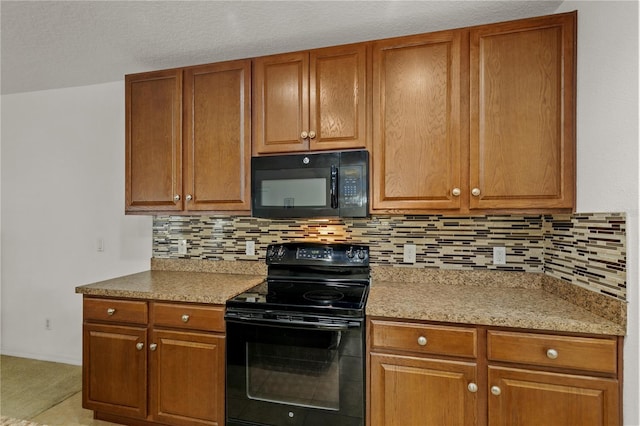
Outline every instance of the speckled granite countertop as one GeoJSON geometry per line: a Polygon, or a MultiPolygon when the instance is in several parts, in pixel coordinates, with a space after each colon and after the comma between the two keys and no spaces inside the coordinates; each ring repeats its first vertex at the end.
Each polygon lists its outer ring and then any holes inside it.
{"type": "Polygon", "coordinates": [[[78,287],[76,287],[76,293],[95,296],[146,299],[214,304],[223,304],[229,299],[258,284],[264,280],[264,275],[253,275],[222,273],[179,271],[151,270],[78,287]]]}
{"type": "Polygon", "coordinates": [[[485,287],[452,283],[446,284],[427,282],[382,282],[374,280],[369,294],[366,311],[366,315],[391,318],[510,327],[555,331],[615,335],[625,335],[624,327],[590,312],[540,288],[502,287],[485,287]]]}
{"type": "MultiPolygon", "coordinates": [[[[626,304],[541,274],[512,272],[482,271],[451,271],[427,269],[387,267],[372,267],[372,283],[366,309],[366,315],[394,319],[419,320],[582,333],[613,335],[626,335],[626,304]]],[[[223,304],[232,297],[260,283],[266,277],[266,268],[262,262],[151,259],[152,270],[78,287],[75,292],[86,295],[217,304],[223,304]]]]}

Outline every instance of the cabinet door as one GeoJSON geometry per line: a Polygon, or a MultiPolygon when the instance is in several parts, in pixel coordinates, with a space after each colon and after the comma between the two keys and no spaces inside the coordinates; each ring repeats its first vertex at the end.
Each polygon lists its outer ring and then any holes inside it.
{"type": "Polygon", "coordinates": [[[493,367],[489,367],[489,425],[518,426],[535,426],[546,424],[573,426],[574,425],[589,426],[620,425],[619,384],[617,380],[591,377],[493,367]]]}
{"type": "Polygon", "coordinates": [[[479,27],[471,31],[470,38],[470,160],[470,184],[476,194],[470,198],[470,209],[512,208],[525,209],[547,208],[574,208],[575,199],[575,14],[567,14],[479,27]]]}
{"type": "Polygon", "coordinates": [[[461,146],[462,128],[462,97],[461,84],[465,77],[461,68],[462,40],[468,36],[465,31],[448,31],[438,33],[387,40],[375,43],[373,47],[373,210],[400,210],[404,212],[414,210],[460,209],[461,198],[454,189],[462,189],[461,168],[464,156],[461,146]]]}
{"type": "Polygon", "coordinates": [[[309,132],[309,55],[306,51],[258,58],[254,60],[253,121],[253,130],[254,134],[253,145],[254,154],[301,151],[309,150],[309,139],[302,137],[302,132],[309,132]]]}
{"type": "Polygon", "coordinates": [[[477,425],[478,413],[477,393],[468,390],[469,383],[476,383],[476,364],[472,363],[378,354],[371,354],[370,411],[371,426],[441,425],[477,425]]]}
{"type": "Polygon", "coordinates": [[[125,191],[126,201],[125,208],[127,212],[156,211],[178,211],[182,209],[182,70],[168,70],[125,76],[126,160],[126,187],[125,191]]]}
{"type": "Polygon", "coordinates": [[[129,417],[145,418],[147,414],[147,379],[146,328],[85,323],[83,327],[83,407],[91,410],[129,417]]]}
{"type": "Polygon", "coordinates": [[[185,210],[234,211],[250,211],[250,171],[251,141],[250,102],[251,62],[247,60],[222,63],[190,68],[185,69],[185,137],[185,210]]]}
{"type": "Polygon", "coordinates": [[[153,330],[151,342],[157,345],[150,358],[150,401],[153,419],[159,422],[174,425],[224,425],[225,413],[225,336],[215,334],[153,330]]]}
{"type": "Polygon", "coordinates": [[[367,46],[363,44],[344,46],[315,50],[310,52],[310,123],[309,131],[315,133],[310,136],[310,150],[322,150],[356,148],[367,148],[367,46]]]}

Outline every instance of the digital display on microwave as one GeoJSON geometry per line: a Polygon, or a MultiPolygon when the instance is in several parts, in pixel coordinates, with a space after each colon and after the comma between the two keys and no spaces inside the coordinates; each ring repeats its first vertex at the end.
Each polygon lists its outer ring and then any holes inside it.
{"type": "Polygon", "coordinates": [[[302,179],[290,179],[262,180],[260,190],[262,207],[281,207],[288,208],[325,206],[327,198],[326,192],[328,187],[326,178],[306,178],[302,179]]]}

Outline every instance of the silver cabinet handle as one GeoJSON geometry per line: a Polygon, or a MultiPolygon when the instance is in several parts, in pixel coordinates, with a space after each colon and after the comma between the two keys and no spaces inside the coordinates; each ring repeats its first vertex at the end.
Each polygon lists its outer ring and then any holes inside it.
{"type": "Polygon", "coordinates": [[[547,357],[550,359],[556,359],[558,356],[558,354],[557,350],[553,349],[548,349],[546,353],[547,357]]]}
{"type": "Polygon", "coordinates": [[[473,196],[478,197],[481,193],[480,189],[478,188],[473,188],[471,192],[473,196]]]}
{"type": "Polygon", "coordinates": [[[157,348],[157,344],[153,343],[149,345],[149,349],[152,351],[155,351],[157,348]]]}
{"type": "Polygon", "coordinates": [[[314,131],[309,131],[308,136],[310,139],[314,139],[316,136],[316,132],[314,131]]]}
{"type": "Polygon", "coordinates": [[[188,314],[183,314],[181,318],[182,322],[187,323],[189,321],[190,317],[188,314]]]}
{"type": "Polygon", "coordinates": [[[193,198],[191,194],[189,194],[186,196],[186,200],[188,201],[191,201],[193,198]]]}
{"type": "Polygon", "coordinates": [[[309,133],[305,131],[301,132],[301,136],[300,134],[301,139],[307,139],[309,137],[309,133]]]}
{"type": "Polygon", "coordinates": [[[107,311],[107,315],[111,316],[115,313],[116,309],[114,308],[108,308],[107,311]]]}
{"type": "Polygon", "coordinates": [[[491,393],[496,396],[499,396],[501,393],[501,389],[497,386],[492,386],[491,389],[491,393]]]}
{"type": "Polygon", "coordinates": [[[143,349],[144,348],[144,344],[141,342],[140,342],[136,344],[136,349],[139,351],[143,349]]]}
{"type": "Polygon", "coordinates": [[[173,199],[174,199],[175,202],[179,201],[181,199],[180,195],[176,194],[173,199]]]}
{"type": "Polygon", "coordinates": [[[456,197],[457,197],[461,195],[461,189],[456,187],[452,189],[452,195],[456,197]]]}
{"type": "Polygon", "coordinates": [[[476,393],[478,391],[478,387],[476,383],[474,383],[472,382],[468,384],[468,390],[473,393],[476,393]]]}
{"type": "Polygon", "coordinates": [[[425,346],[427,343],[427,338],[423,336],[421,336],[417,339],[417,343],[421,346],[425,346]]]}

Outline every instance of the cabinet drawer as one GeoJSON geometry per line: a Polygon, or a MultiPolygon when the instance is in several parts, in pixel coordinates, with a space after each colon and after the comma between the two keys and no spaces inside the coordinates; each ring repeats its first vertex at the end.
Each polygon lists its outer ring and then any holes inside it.
{"type": "Polygon", "coordinates": [[[612,339],[605,339],[578,337],[495,331],[488,331],[488,346],[487,355],[489,360],[510,362],[577,369],[609,373],[617,373],[617,342],[612,339]]]}
{"type": "Polygon", "coordinates": [[[106,321],[115,322],[141,324],[147,324],[148,320],[148,313],[147,302],[142,301],[126,300],[94,298],[85,298],[83,302],[83,314],[84,320],[106,321]]]}
{"type": "Polygon", "coordinates": [[[475,358],[477,345],[477,331],[473,328],[456,327],[372,320],[371,328],[372,349],[385,349],[405,351],[426,354],[433,354],[468,357],[475,358]]]}
{"type": "Polygon", "coordinates": [[[152,304],[152,322],[154,326],[162,326],[176,328],[184,328],[188,329],[225,332],[224,313],[224,307],[220,306],[214,306],[156,302],[152,304]]]}

